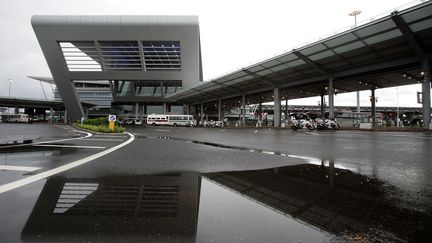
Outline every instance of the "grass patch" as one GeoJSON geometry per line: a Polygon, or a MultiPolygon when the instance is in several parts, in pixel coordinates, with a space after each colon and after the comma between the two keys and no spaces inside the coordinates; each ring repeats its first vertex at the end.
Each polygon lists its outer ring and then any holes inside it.
{"type": "Polygon", "coordinates": [[[89,130],[94,132],[107,133],[122,133],[125,131],[125,127],[115,126],[113,131],[112,131],[107,127],[109,126],[101,125],[90,125],[86,124],[74,123],[75,126],[84,129],[89,130]]]}

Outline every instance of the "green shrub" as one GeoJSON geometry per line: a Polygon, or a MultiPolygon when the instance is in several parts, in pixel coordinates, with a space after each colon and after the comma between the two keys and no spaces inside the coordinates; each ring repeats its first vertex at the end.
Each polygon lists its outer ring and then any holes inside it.
{"type": "MultiPolygon", "coordinates": [[[[108,126],[102,125],[93,125],[76,123],[74,125],[80,128],[96,132],[107,133],[122,133],[125,131],[125,127],[115,126],[113,131],[110,130],[108,126]]],[[[99,119],[98,117],[97,119],[99,119]]]]}

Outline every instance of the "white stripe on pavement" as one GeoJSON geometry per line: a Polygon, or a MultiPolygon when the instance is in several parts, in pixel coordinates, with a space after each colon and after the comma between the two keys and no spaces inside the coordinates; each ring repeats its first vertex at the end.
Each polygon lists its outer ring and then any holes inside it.
{"type": "Polygon", "coordinates": [[[64,145],[48,144],[41,144],[39,145],[35,145],[33,146],[42,147],[56,147],[73,148],[80,148],[97,149],[104,149],[107,147],[99,146],[87,146],[71,145],[64,145]]]}
{"type": "Polygon", "coordinates": [[[92,139],[85,139],[82,141],[125,141],[121,139],[102,139],[104,138],[99,139],[95,138],[90,138],[92,139]]]}
{"type": "Polygon", "coordinates": [[[4,148],[19,147],[27,146],[31,146],[39,144],[42,144],[53,143],[67,141],[76,140],[80,139],[87,138],[91,137],[93,135],[91,133],[75,130],[74,130],[75,132],[84,133],[87,135],[83,137],[73,138],[64,139],[49,141],[38,142],[34,143],[22,144],[15,145],[1,146],[0,149],[4,148]]]}
{"type": "Polygon", "coordinates": [[[35,171],[41,169],[41,167],[35,167],[19,166],[14,166],[4,165],[0,165],[0,170],[17,171],[23,171],[30,172],[35,171]]]}
{"type": "Polygon", "coordinates": [[[159,129],[155,129],[155,131],[165,132],[169,132],[172,130],[159,129]]]}
{"type": "Polygon", "coordinates": [[[305,133],[317,136],[319,136],[319,134],[312,132],[305,132],[305,133]]]}
{"type": "Polygon", "coordinates": [[[58,167],[38,174],[31,176],[0,186],[0,194],[9,191],[26,185],[34,182],[54,175],[68,170],[87,163],[117,150],[121,148],[135,140],[135,136],[129,133],[126,133],[131,137],[127,141],[108,149],[98,153],[90,156],[58,167]]]}

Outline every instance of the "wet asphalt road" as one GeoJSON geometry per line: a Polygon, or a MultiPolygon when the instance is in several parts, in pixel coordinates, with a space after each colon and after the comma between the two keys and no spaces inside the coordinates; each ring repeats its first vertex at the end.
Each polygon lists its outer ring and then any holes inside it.
{"type": "MultiPolygon", "coordinates": [[[[431,229],[432,173],[431,157],[432,141],[431,133],[340,131],[316,131],[312,132],[266,129],[229,129],[152,127],[132,128],[126,130],[136,137],[133,142],[113,152],[79,166],[0,194],[0,234],[4,242],[35,241],[138,241],[144,239],[148,241],[223,242],[243,241],[254,242],[277,242],[296,241],[311,242],[344,241],[362,237],[367,239],[399,241],[420,241],[432,236],[426,231],[431,229]],[[175,211],[176,217],[168,215],[162,220],[148,214],[154,206],[141,203],[141,209],[136,211],[132,220],[124,215],[118,219],[111,214],[128,208],[127,196],[134,193],[137,184],[142,194],[148,184],[177,194],[176,203],[175,211]],[[85,188],[82,199],[60,199],[68,187],[73,188],[85,188]],[[110,198],[109,207],[116,210],[100,210],[102,200],[92,198],[110,198]],[[115,220],[110,224],[118,227],[113,229],[97,220],[93,222],[94,217],[115,220]],[[65,217],[52,213],[60,207],[60,202],[67,206],[65,217]],[[380,217],[381,208],[391,208],[403,217],[395,216],[389,211],[380,217]],[[408,219],[412,231],[403,230],[398,225],[408,219]],[[116,193],[122,198],[111,198],[114,188],[130,188],[116,193]],[[145,232],[138,225],[156,225],[145,232]],[[92,211],[90,219],[82,216],[92,211]],[[371,198],[362,204],[360,198],[371,198]],[[70,227],[71,223],[82,227],[70,227]]],[[[48,141],[47,145],[61,145],[65,147],[43,146],[28,146],[20,148],[0,148],[0,165],[23,166],[41,168],[33,172],[23,171],[0,170],[0,186],[50,170],[107,150],[128,140],[130,136],[100,135],[84,138],[85,134],[74,131],[71,127],[63,126],[52,130],[63,129],[61,136],[43,138],[39,141],[48,141]],[[60,142],[48,142],[67,138],[74,139],[60,142]]],[[[152,191],[152,201],[156,192],[152,191]]]]}

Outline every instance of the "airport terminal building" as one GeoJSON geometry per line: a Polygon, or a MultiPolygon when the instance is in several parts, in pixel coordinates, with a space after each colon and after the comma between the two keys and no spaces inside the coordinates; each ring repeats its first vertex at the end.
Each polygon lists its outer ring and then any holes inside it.
{"type": "Polygon", "coordinates": [[[58,90],[67,110],[71,120],[77,120],[85,116],[77,90],[81,84],[96,86],[92,88],[104,88],[108,85],[112,93],[112,108],[119,114],[134,112],[140,115],[150,113],[183,112],[183,104],[167,101],[166,96],[197,84],[202,80],[202,71],[198,17],[194,16],[32,16],[32,24],[58,90]],[[99,82],[103,87],[97,87],[99,82]]]}
{"type": "MultiPolygon", "coordinates": [[[[238,117],[242,126],[246,124],[246,106],[257,105],[258,120],[262,120],[262,103],[274,102],[274,126],[280,127],[283,114],[281,103],[284,99],[288,108],[288,100],[321,96],[321,115],[325,114],[325,96],[327,96],[329,117],[334,118],[334,95],[358,91],[370,91],[370,113],[373,126],[376,122],[376,89],[422,83],[422,94],[418,99],[423,107],[423,116],[426,124],[431,124],[431,99],[432,29],[432,1],[427,1],[404,9],[391,12],[385,16],[371,19],[368,23],[344,30],[279,55],[234,71],[207,82],[203,82],[198,16],[32,16],[32,24],[58,90],[71,120],[77,120],[86,115],[81,107],[77,84],[85,82],[101,83],[112,92],[111,112],[121,115],[132,113],[141,119],[148,113],[189,113],[202,120],[212,114],[220,121],[231,108],[240,108],[241,113],[238,117]]],[[[352,110],[352,114],[362,112],[358,98],[357,110],[352,110]]]]}

